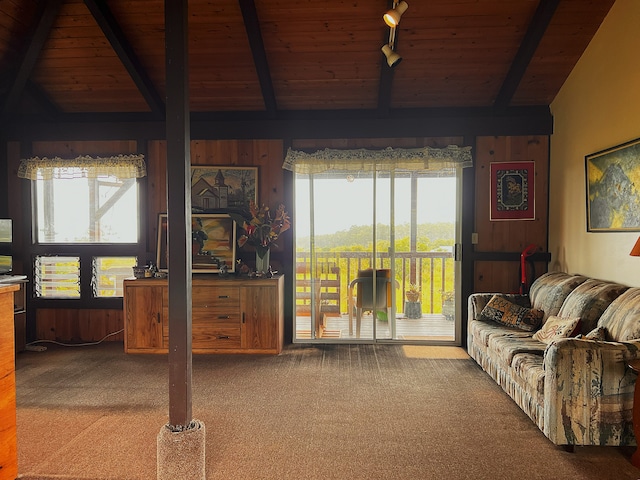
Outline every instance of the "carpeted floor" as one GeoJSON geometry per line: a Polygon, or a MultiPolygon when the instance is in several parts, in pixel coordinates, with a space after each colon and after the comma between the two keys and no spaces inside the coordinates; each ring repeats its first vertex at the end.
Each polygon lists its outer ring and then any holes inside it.
{"type": "MultiPolygon", "coordinates": [[[[606,447],[577,447],[573,454],[551,444],[513,402],[461,349],[389,345],[290,345],[280,356],[193,356],[193,416],[206,424],[206,470],[208,479],[519,479],[639,479],[640,472],[628,462],[633,449],[606,447]]],[[[23,480],[75,479],[148,480],[156,479],[156,442],[159,431],[168,421],[168,368],[166,356],[124,355],[121,343],[75,348],[51,347],[45,352],[23,352],[17,357],[18,433],[19,471],[23,480]]]]}

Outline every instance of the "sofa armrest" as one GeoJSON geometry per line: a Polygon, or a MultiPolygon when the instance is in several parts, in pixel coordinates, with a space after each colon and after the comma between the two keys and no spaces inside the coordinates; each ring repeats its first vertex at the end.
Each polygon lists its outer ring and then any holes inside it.
{"type": "Polygon", "coordinates": [[[545,377],[544,384],[544,434],[557,445],[635,445],[632,428],[632,418],[633,398],[636,376],[627,366],[627,361],[640,357],[640,340],[625,342],[604,342],[585,339],[569,338],[553,342],[545,351],[544,358],[545,377]]]}

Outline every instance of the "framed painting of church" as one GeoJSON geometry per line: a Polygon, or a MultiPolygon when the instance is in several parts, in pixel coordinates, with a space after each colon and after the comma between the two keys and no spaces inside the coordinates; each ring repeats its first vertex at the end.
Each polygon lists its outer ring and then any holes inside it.
{"type": "Polygon", "coordinates": [[[191,165],[191,192],[192,212],[199,213],[218,211],[247,209],[251,200],[258,204],[258,167],[242,166],[195,166],[191,165]]]}

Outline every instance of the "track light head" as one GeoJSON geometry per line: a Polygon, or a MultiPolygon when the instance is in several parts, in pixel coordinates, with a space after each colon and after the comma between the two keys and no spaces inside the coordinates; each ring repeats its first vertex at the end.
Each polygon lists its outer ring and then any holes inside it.
{"type": "Polygon", "coordinates": [[[398,56],[400,55],[394,51],[389,44],[385,44],[381,49],[386,58],[389,67],[394,68],[402,61],[402,57],[398,56]]]}
{"type": "Polygon", "coordinates": [[[399,23],[401,17],[408,7],[407,1],[400,1],[395,7],[395,8],[386,12],[383,16],[385,23],[390,27],[396,27],[399,23]]]}

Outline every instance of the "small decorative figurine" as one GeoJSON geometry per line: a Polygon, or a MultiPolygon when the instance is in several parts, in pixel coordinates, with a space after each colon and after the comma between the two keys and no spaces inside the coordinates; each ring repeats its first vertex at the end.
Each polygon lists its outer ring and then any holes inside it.
{"type": "Polygon", "coordinates": [[[220,263],[219,272],[219,276],[223,278],[224,278],[228,277],[229,273],[228,272],[228,266],[227,266],[225,261],[223,259],[220,263]]]}

